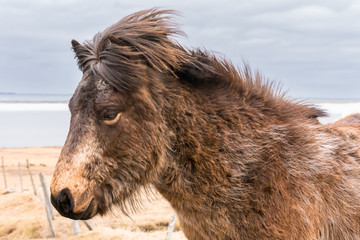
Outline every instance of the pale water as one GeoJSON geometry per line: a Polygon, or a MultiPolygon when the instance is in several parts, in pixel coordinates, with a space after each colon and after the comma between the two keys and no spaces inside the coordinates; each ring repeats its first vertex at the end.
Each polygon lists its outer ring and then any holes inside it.
{"type": "MultiPolygon", "coordinates": [[[[70,113],[68,109],[67,103],[72,95],[40,95],[18,94],[0,94],[0,147],[19,147],[52,146],[62,146],[65,141],[69,127],[70,117],[70,113]]],[[[329,117],[320,119],[321,123],[328,123],[354,112],[360,112],[360,101],[355,101],[338,102],[334,101],[324,102],[313,102],[319,107],[325,110],[329,113],[329,117]]]]}
{"type": "Polygon", "coordinates": [[[69,127],[70,115],[67,104],[71,96],[72,95],[50,95],[44,94],[40,95],[30,94],[0,94],[0,147],[24,147],[47,146],[60,146],[64,144],[69,127]]]}

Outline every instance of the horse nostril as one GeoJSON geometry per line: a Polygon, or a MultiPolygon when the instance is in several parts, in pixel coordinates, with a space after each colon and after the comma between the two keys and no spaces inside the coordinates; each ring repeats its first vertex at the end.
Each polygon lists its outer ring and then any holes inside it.
{"type": "MultiPolygon", "coordinates": [[[[56,210],[63,216],[66,217],[73,219],[80,220],[78,219],[86,220],[90,218],[96,214],[94,211],[96,207],[96,203],[94,199],[94,198],[89,199],[87,200],[91,202],[86,206],[80,207],[79,206],[77,211],[74,203],[74,199],[69,189],[67,188],[66,188],[62,190],[56,195],[51,194],[51,201],[56,210]],[[75,207],[75,211],[74,213],[74,209],[75,207]]],[[[84,205],[88,202],[86,200],[84,204],[84,202],[81,203],[84,205]]]]}
{"type": "Polygon", "coordinates": [[[66,188],[62,190],[61,191],[57,196],[55,200],[56,204],[58,207],[60,211],[58,212],[61,212],[66,215],[72,213],[74,206],[73,198],[69,190],[69,189],[66,188]]]}

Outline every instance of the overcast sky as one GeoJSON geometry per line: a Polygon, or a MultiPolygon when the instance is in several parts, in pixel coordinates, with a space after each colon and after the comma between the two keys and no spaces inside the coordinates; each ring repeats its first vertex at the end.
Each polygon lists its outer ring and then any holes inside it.
{"type": "Polygon", "coordinates": [[[92,38],[94,34],[102,30],[127,15],[136,11],[154,7],[161,7],[165,9],[174,9],[180,12],[182,17],[177,19],[188,37],[179,39],[185,46],[206,48],[224,56],[240,67],[245,60],[253,70],[259,70],[266,78],[281,83],[284,90],[288,90],[288,95],[298,98],[360,98],[360,0],[303,0],[299,1],[285,0],[227,0],[223,1],[205,0],[158,1],[146,0],[135,1],[123,0],[96,1],[92,0],[0,0],[0,92],[41,93],[72,93],[81,77],[81,73],[77,68],[69,42],[74,38],[81,42],[92,38]]]}

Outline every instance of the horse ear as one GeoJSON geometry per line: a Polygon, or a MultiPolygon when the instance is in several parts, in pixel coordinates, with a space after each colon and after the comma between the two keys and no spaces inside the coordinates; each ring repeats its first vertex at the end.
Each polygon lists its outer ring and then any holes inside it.
{"type": "Polygon", "coordinates": [[[83,45],[74,39],[71,42],[73,51],[75,52],[76,57],[78,61],[78,66],[81,71],[84,71],[85,69],[86,63],[87,63],[90,56],[91,56],[91,52],[83,45]]]}
{"type": "Polygon", "coordinates": [[[76,49],[80,46],[82,45],[76,40],[74,39],[73,38],[71,42],[73,50],[76,52],[76,49]]]}

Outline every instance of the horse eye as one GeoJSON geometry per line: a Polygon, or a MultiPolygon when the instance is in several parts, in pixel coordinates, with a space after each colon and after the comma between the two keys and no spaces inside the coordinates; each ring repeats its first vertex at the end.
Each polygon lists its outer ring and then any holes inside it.
{"type": "Polygon", "coordinates": [[[114,111],[110,110],[106,111],[104,111],[102,115],[102,120],[105,124],[110,125],[112,125],[118,122],[120,118],[121,112],[114,111]]]}

